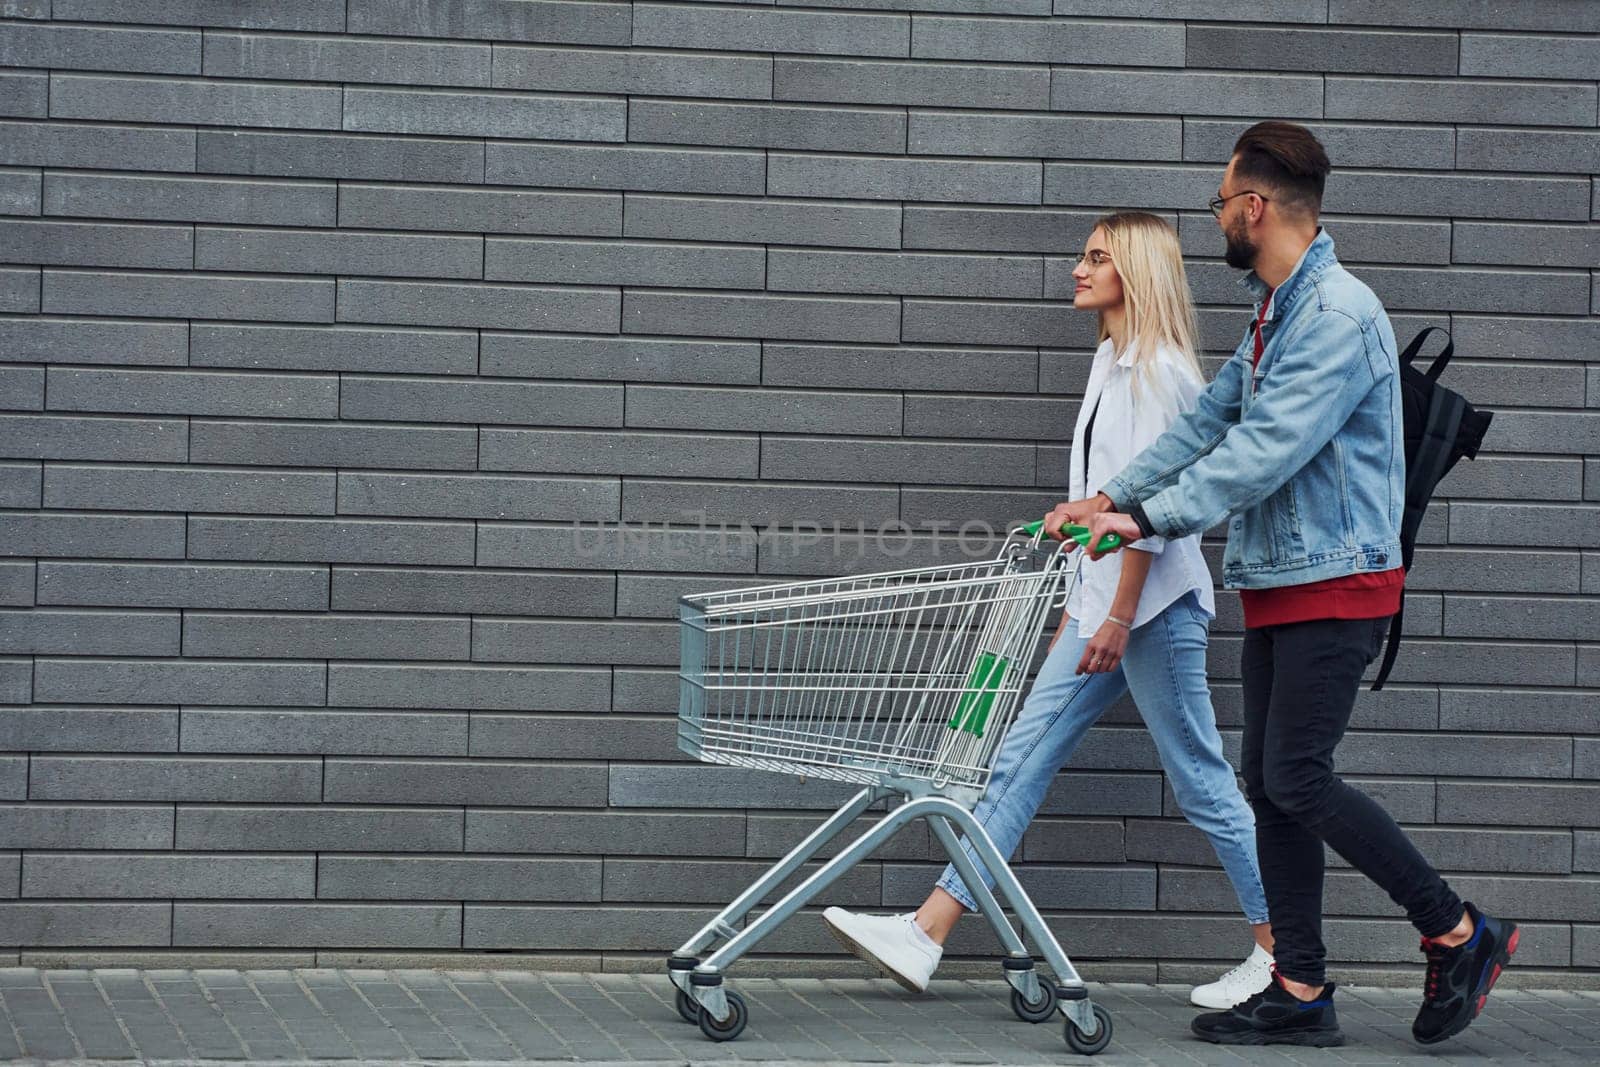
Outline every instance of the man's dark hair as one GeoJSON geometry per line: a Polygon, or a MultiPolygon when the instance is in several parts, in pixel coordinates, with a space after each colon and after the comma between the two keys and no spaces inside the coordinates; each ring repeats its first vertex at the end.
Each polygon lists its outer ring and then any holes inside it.
{"type": "Polygon", "coordinates": [[[1239,183],[1247,185],[1257,184],[1267,186],[1281,207],[1315,216],[1319,213],[1325,182],[1331,166],[1324,147],[1308,129],[1297,124],[1274,120],[1257,123],[1241,134],[1234,147],[1234,174],[1239,183]]]}

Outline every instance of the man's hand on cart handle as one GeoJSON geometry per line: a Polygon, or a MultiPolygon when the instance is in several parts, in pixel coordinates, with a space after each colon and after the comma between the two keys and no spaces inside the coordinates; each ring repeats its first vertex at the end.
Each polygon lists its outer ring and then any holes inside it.
{"type": "Polygon", "coordinates": [[[1089,532],[1087,544],[1090,560],[1097,560],[1124,547],[1128,544],[1140,540],[1143,534],[1137,522],[1129,515],[1109,511],[1093,515],[1087,524],[1089,532]]]}

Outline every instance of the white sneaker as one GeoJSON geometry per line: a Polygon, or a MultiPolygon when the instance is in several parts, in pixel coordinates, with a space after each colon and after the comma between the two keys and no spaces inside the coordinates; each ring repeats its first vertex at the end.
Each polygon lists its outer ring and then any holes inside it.
{"type": "Polygon", "coordinates": [[[1268,987],[1271,982],[1271,973],[1274,957],[1257,944],[1247,959],[1221,976],[1216,982],[1196,987],[1191,992],[1191,1003],[1197,1006],[1214,1010],[1225,1011],[1239,1004],[1268,987]]]}
{"type": "Polygon", "coordinates": [[[869,963],[910,991],[920,993],[925,992],[930,978],[942,956],[942,947],[916,925],[913,913],[891,916],[858,915],[836,906],[823,911],[823,919],[837,939],[853,953],[869,963]]]}

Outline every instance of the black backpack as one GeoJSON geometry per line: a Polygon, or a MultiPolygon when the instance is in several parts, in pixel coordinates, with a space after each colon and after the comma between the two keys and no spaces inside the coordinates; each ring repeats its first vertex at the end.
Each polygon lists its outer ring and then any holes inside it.
{"type": "MultiPolygon", "coordinates": [[[[1476,410],[1462,396],[1436,382],[1453,355],[1454,345],[1447,330],[1430,326],[1417,334],[1399,357],[1405,440],[1405,507],[1400,534],[1403,566],[1410,571],[1417,533],[1436,486],[1462,457],[1475,458],[1493,414],[1476,410]],[[1425,372],[1412,366],[1428,335],[1436,331],[1443,333],[1448,342],[1425,372]]],[[[1395,661],[1401,639],[1403,604],[1392,620],[1384,658],[1372,689],[1381,690],[1395,661]]]]}

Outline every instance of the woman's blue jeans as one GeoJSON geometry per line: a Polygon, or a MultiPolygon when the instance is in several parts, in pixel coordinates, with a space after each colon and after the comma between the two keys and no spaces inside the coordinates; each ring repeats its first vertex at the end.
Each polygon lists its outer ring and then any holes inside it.
{"type": "MultiPolygon", "coordinates": [[[[1053,780],[1090,728],[1124,693],[1130,690],[1157,748],[1179,806],[1189,821],[1207,835],[1233,886],[1247,920],[1254,925],[1269,920],[1256,852],[1254,814],[1238,788],[1234,770],[1224,757],[1206,678],[1205,658],[1209,620],[1191,591],[1149,622],[1132,631],[1122,663],[1116,671],[1078,675],[1074,673],[1089,639],[1077,637],[1073,623],[1049,654],[999,750],[987,790],[973,815],[985,826],[1003,856],[1012,856],[1053,780]]],[[[977,907],[952,864],[937,884],[973,911],[977,907]]],[[[991,887],[994,881],[968,844],[967,850],[991,887]]]]}

